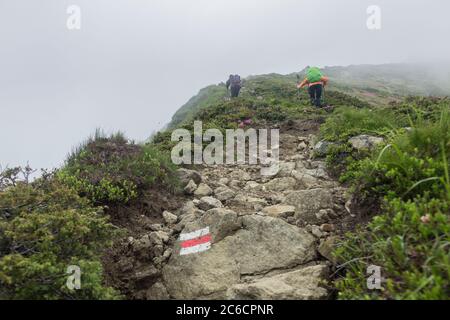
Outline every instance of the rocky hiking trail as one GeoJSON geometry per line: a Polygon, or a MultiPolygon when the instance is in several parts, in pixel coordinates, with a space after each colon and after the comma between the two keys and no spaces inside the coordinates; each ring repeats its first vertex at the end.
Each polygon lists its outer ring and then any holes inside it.
{"type": "Polygon", "coordinates": [[[276,176],[268,177],[260,175],[260,165],[208,166],[195,167],[196,170],[182,169],[178,171],[187,196],[177,209],[163,212],[161,223],[148,224],[149,232],[145,232],[137,237],[130,237],[120,245],[113,263],[120,274],[119,284],[135,299],[333,299],[334,292],[327,283],[335,270],[335,263],[331,253],[336,237],[352,226],[354,218],[349,213],[346,196],[346,189],[330,176],[323,160],[313,158],[319,147],[316,135],[318,123],[290,123],[281,125],[280,144],[280,171],[276,176]]]}

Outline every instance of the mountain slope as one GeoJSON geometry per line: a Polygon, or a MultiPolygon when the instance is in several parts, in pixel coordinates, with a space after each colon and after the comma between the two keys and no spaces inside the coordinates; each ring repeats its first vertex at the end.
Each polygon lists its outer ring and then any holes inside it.
{"type": "MultiPolygon", "coordinates": [[[[344,67],[323,67],[323,73],[330,77],[330,85],[328,89],[341,92],[356,97],[373,105],[382,105],[394,101],[399,101],[406,96],[450,96],[450,73],[442,70],[437,71],[431,67],[422,65],[398,64],[387,64],[383,65],[359,65],[344,67]]],[[[287,75],[274,74],[251,76],[245,79],[241,97],[286,98],[295,93],[295,84],[297,80],[297,75],[304,77],[305,70],[287,75]]],[[[205,109],[221,102],[228,97],[224,84],[209,86],[203,89],[176,112],[167,128],[171,129],[179,125],[184,121],[190,121],[198,111],[205,109]]]]}
{"type": "Polygon", "coordinates": [[[295,87],[296,73],[287,76],[272,74],[247,78],[241,98],[226,100],[224,85],[208,87],[188,102],[178,114],[171,128],[155,136],[151,143],[138,145],[119,134],[108,136],[98,132],[73,152],[62,168],[33,182],[27,180],[28,168],[7,170],[0,173],[0,297],[4,299],[101,299],[122,298],[137,299],[218,298],[241,299],[448,299],[450,290],[449,266],[450,212],[450,98],[410,97],[400,100],[398,94],[405,86],[391,82],[390,93],[380,87],[385,82],[358,67],[363,76],[355,87],[343,88],[346,68],[328,69],[336,83],[326,91],[326,101],[336,107],[332,113],[312,107],[305,91],[298,92],[295,87]],[[171,140],[171,130],[180,127],[193,131],[193,120],[203,121],[203,129],[237,129],[248,119],[245,129],[280,129],[280,171],[274,176],[262,176],[261,170],[269,168],[264,164],[174,166],[170,157],[174,144],[171,140]],[[72,291],[64,286],[67,265],[77,265],[83,268],[83,290],[72,291]],[[381,290],[372,290],[367,285],[368,265],[382,271],[381,290]],[[46,279],[55,277],[61,281],[49,283],[46,279]],[[352,96],[344,92],[350,90],[359,93],[352,96]]]}

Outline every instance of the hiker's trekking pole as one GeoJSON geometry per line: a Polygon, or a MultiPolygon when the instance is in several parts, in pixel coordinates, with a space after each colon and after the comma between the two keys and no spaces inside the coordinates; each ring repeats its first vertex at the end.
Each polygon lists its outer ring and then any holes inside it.
{"type": "Polygon", "coordinates": [[[324,105],[326,102],[325,89],[325,85],[323,85],[323,92],[322,97],[323,101],[322,101],[324,105]]]}
{"type": "MultiPolygon", "coordinates": [[[[300,90],[302,89],[298,88],[297,89],[297,100],[300,100],[300,90]]],[[[297,80],[297,87],[300,82],[300,78],[299,74],[296,74],[297,80]]]]}

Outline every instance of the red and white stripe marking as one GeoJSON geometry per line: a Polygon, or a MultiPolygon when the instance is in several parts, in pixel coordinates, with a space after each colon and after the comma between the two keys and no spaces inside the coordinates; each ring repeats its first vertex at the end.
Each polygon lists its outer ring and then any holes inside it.
{"type": "Polygon", "coordinates": [[[181,234],[180,236],[181,246],[180,255],[186,255],[198,253],[206,251],[211,248],[211,244],[212,238],[210,232],[209,227],[189,233],[181,234]]]}

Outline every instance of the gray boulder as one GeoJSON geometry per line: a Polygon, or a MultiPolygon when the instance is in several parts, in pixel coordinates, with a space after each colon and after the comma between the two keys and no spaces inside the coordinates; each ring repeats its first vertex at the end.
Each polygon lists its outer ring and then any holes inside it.
{"type": "Polygon", "coordinates": [[[233,206],[238,206],[243,207],[247,209],[253,209],[256,207],[261,207],[263,208],[268,205],[267,201],[263,199],[244,195],[239,193],[236,197],[229,201],[229,204],[233,206]]]}
{"type": "Polygon", "coordinates": [[[177,223],[178,219],[179,218],[175,215],[167,211],[164,211],[163,213],[163,217],[166,223],[170,225],[177,223]]]}
{"type": "Polygon", "coordinates": [[[283,162],[283,161],[279,163],[279,168],[278,177],[289,177],[291,174],[294,169],[295,171],[296,163],[294,162],[283,162]]]}
{"type": "Polygon", "coordinates": [[[296,207],[296,218],[299,218],[309,223],[317,223],[319,222],[315,214],[322,209],[328,209],[333,207],[333,197],[330,189],[317,188],[317,189],[294,191],[287,195],[285,202],[287,205],[291,205],[296,207]]]}
{"type": "Polygon", "coordinates": [[[294,189],[297,183],[296,179],[291,177],[285,177],[281,178],[276,178],[272,180],[265,184],[264,185],[265,190],[270,191],[280,192],[294,189]]]}
{"type": "Polygon", "coordinates": [[[367,135],[360,135],[350,139],[349,142],[352,146],[355,149],[359,151],[370,150],[374,149],[376,147],[384,142],[384,139],[380,137],[371,136],[367,135]]]}
{"type": "Polygon", "coordinates": [[[150,240],[155,244],[158,245],[162,245],[163,243],[167,243],[169,240],[169,234],[163,231],[156,231],[152,232],[148,235],[150,240]]]}
{"type": "Polygon", "coordinates": [[[323,287],[321,282],[327,277],[328,269],[325,265],[317,265],[294,271],[289,272],[266,278],[261,279],[251,283],[239,284],[232,287],[227,291],[227,298],[231,300],[318,300],[328,298],[328,291],[323,287]]]}
{"type": "Polygon", "coordinates": [[[221,201],[226,201],[231,199],[235,197],[236,193],[234,191],[227,187],[218,187],[214,192],[216,198],[221,201]]]}
{"type": "Polygon", "coordinates": [[[194,222],[198,224],[189,225],[183,232],[191,232],[194,228],[205,227],[208,223],[213,237],[211,249],[202,253],[179,256],[179,244],[177,244],[173,254],[168,263],[163,269],[163,278],[170,296],[176,299],[222,299],[227,296],[226,292],[231,287],[240,283],[245,276],[263,275],[272,270],[287,269],[313,261],[316,257],[315,242],[314,238],[304,230],[289,224],[280,219],[255,215],[242,217],[236,220],[234,215],[220,210],[215,210],[206,214],[204,219],[211,219],[194,222]],[[229,230],[221,234],[214,230],[225,230],[229,230]]]}
{"type": "Polygon", "coordinates": [[[319,157],[323,157],[326,156],[330,148],[330,147],[334,145],[334,143],[323,140],[319,142],[314,146],[314,151],[315,155],[319,157]]]}

